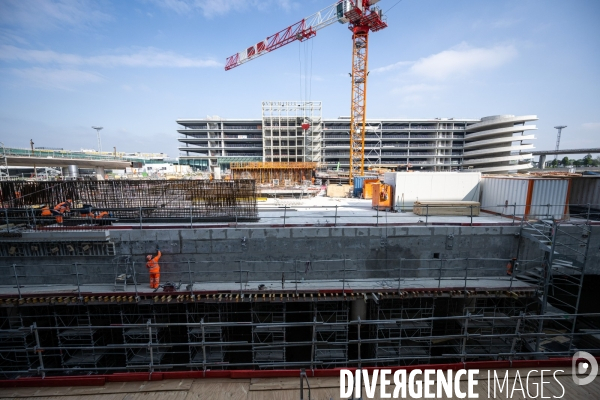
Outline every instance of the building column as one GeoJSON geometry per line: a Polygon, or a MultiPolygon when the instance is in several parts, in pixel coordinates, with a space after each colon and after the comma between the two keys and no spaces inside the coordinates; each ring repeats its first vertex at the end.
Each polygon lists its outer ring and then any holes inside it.
{"type": "Polygon", "coordinates": [[[544,169],[545,167],[545,165],[546,155],[540,155],[538,165],[539,169],[544,169]]]}
{"type": "Polygon", "coordinates": [[[79,177],[78,165],[70,165],[67,167],[62,167],[62,173],[65,178],[67,177],[75,179],[79,177]]]}
{"type": "Polygon", "coordinates": [[[104,167],[99,167],[98,165],[95,169],[96,179],[100,181],[100,180],[104,180],[105,172],[105,171],[104,167]]]}

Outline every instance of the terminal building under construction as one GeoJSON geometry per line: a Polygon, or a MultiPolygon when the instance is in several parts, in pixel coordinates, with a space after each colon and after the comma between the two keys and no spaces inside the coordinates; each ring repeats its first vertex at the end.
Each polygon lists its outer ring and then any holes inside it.
{"type": "Polygon", "coordinates": [[[365,199],[342,206],[334,202],[320,210],[303,209],[299,204],[258,205],[254,180],[1,182],[3,230],[0,236],[0,267],[4,278],[0,288],[0,375],[5,379],[39,376],[106,374],[141,372],[248,370],[316,370],[340,367],[395,366],[498,360],[537,360],[570,356],[580,349],[600,355],[597,305],[589,297],[600,270],[600,230],[596,203],[572,197],[598,185],[600,179],[565,178],[561,181],[567,197],[555,196],[554,179],[539,178],[539,203],[517,204],[517,200],[485,205],[493,214],[434,218],[435,211],[422,216],[373,210],[365,199]],[[42,216],[39,204],[54,204],[65,199],[72,199],[73,207],[59,224],[54,216],[42,216]],[[155,254],[160,250],[161,287],[150,289],[145,256],[155,254]],[[110,213],[100,221],[81,213],[87,206],[110,213]],[[318,221],[306,220],[312,211],[321,213],[318,221]],[[557,199],[554,204],[544,203],[549,198],[557,199]]]}

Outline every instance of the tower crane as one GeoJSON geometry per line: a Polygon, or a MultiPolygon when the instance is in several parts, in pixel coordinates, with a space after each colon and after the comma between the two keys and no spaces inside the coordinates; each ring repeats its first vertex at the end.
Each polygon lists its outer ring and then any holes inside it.
{"type": "Polygon", "coordinates": [[[229,70],[295,41],[303,41],[313,38],[317,31],[336,22],[347,24],[352,34],[353,45],[351,77],[352,81],[350,131],[350,162],[349,177],[364,175],[364,149],[366,118],[366,94],[368,70],[368,37],[370,31],[376,32],[387,27],[382,11],[374,5],[380,0],[340,0],[316,13],[280,31],[226,59],[225,70],[229,70]]]}

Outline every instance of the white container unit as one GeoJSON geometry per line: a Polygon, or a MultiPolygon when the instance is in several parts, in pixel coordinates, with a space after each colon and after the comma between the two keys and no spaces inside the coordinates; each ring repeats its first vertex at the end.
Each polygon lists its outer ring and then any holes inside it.
{"type": "Polygon", "coordinates": [[[394,201],[393,206],[395,210],[411,210],[415,201],[479,201],[481,174],[480,172],[393,172],[384,174],[384,183],[391,185],[393,188],[394,201]]]}
{"type": "Polygon", "coordinates": [[[568,198],[571,182],[570,178],[521,177],[498,176],[483,176],[482,181],[481,210],[519,218],[532,219],[565,219],[568,215],[568,198]]]}

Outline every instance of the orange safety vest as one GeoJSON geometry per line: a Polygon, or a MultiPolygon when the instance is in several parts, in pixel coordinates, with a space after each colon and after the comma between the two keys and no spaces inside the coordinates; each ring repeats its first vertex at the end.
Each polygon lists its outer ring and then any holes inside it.
{"type": "Polygon", "coordinates": [[[159,250],[157,256],[150,260],[146,263],[146,267],[148,268],[150,273],[159,273],[160,271],[160,267],[158,263],[159,260],[161,256],[161,252],[159,250]]]}
{"type": "Polygon", "coordinates": [[[57,204],[53,209],[62,213],[71,211],[70,210],[70,203],[68,202],[64,202],[57,204]]]}

